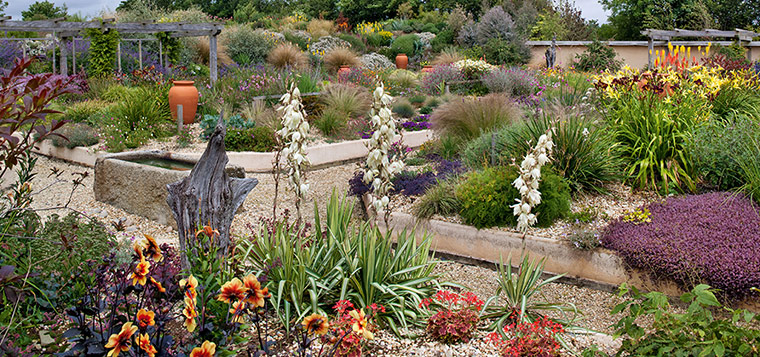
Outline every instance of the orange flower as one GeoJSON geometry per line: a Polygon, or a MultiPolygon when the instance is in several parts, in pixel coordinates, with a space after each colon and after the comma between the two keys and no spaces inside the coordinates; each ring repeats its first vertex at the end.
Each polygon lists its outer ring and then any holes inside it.
{"type": "Polygon", "coordinates": [[[198,286],[198,282],[196,278],[194,276],[190,275],[187,279],[181,279],[179,283],[180,287],[184,289],[187,286],[188,289],[192,289],[195,290],[198,286]]]}
{"type": "Polygon", "coordinates": [[[141,349],[150,357],[155,357],[155,354],[158,353],[157,349],[152,345],[149,337],[148,334],[140,334],[136,339],[136,343],[139,347],[141,349]]]}
{"type": "Polygon", "coordinates": [[[163,287],[161,283],[156,280],[152,277],[150,277],[150,280],[151,282],[156,288],[159,292],[164,293],[166,292],[165,288],[163,287]]]}
{"type": "Polygon", "coordinates": [[[196,237],[202,233],[206,235],[208,237],[214,237],[212,236],[221,234],[218,231],[207,225],[208,226],[205,226],[201,229],[196,232],[196,237]]]}
{"type": "Polygon", "coordinates": [[[111,349],[106,356],[110,357],[118,357],[119,353],[128,351],[131,347],[131,336],[139,329],[135,326],[132,326],[132,322],[127,322],[122,326],[121,331],[117,334],[112,334],[109,338],[108,342],[105,346],[106,349],[111,349]]]}
{"type": "Polygon", "coordinates": [[[368,330],[368,322],[365,317],[366,315],[363,310],[353,310],[348,313],[354,320],[352,327],[353,331],[359,334],[365,336],[363,337],[370,340],[374,339],[372,332],[368,330]]]}
{"type": "Polygon", "coordinates": [[[137,242],[135,242],[133,246],[135,253],[141,260],[143,257],[143,247],[137,242]]]}
{"type": "Polygon", "coordinates": [[[201,347],[197,347],[192,350],[189,357],[213,357],[215,354],[215,350],[216,344],[208,341],[204,341],[201,347]]]}
{"type": "Polygon", "coordinates": [[[244,299],[248,290],[238,278],[233,278],[232,280],[225,283],[222,287],[220,293],[217,297],[217,300],[223,302],[230,303],[234,300],[240,301],[244,299]]]}
{"type": "Polygon", "coordinates": [[[246,302],[244,301],[237,301],[232,304],[232,308],[229,309],[229,313],[233,315],[232,322],[235,323],[243,323],[243,313],[246,307],[246,302]]]}
{"type": "Polygon", "coordinates": [[[183,310],[183,315],[185,316],[185,320],[184,325],[188,331],[188,332],[192,333],[195,329],[197,325],[196,319],[195,319],[198,315],[195,306],[195,300],[190,298],[186,296],[184,299],[185,306],[183,310]]]}
{"type": "Polygon", "coordinates": [[[246,295],[245,300],[249,303],[254,307],[264,307],[264,298],[268,298],[269,296],[268,288],[261,288],[261,285],[256,276],[250,274],[243,279],[244,287],[248,289],[246,295]]]}
{"type": "Polygon", "coordinates": [[[137,318],[138,324],[141,329],[143,329],[149,326],[153,326],[155,323],[154,316],[155,318],[155,313],[151,311],[148,311],[144,309],[140,309],[137,314],[137,318]]]}
{"type": "Polygon", "coordinates": [[[139,262],[132,275],[133,285],[138,284],[145,285],[147,281],[147,274],[149,273],[150,263],[146,261],[144,256],[141,256],[140,264],[139,262]]]}
{"type": "Polygon", "coordinates": [[[303,327],[308,333],[313,333],[316,335],[323,335],[328,332],[329,324],[326,317],[322,316],[318,314],[313,314],[303,319],[302,323],[303,327]]]}
{"type": "Polygon", "coordinates": [[[160,262],[163,258],[162,252],[155,239],[150,235],[144,234],[146,240],[143,241],[143,245],[144,253],[150,257],[152,257],[155,262],[160,262]]]}

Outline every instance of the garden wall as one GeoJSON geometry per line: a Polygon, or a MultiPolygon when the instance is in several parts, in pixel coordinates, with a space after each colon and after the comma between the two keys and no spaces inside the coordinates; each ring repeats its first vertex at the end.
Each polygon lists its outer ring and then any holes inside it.
{"type": "MultiPolygon", "coordinates": [[[[646,68],[648,64],[648,41],[610,41],[609,45],[614,49],[617,54],[617,58],[629,66],[637,69],[646,68]]],[[[584,52],[589,41],[557,41],[557,52],[556,63],[561,67],[566,68],[575,61],[576,55],[584,52]]],[[[528,45],[531,46],[531,59],[528,66],[534,68],[545,67],[545,59],[544,55],[546,50],[550,45],[552,41],[527,41],[528,45]]],[[[702,42],[688,41],[672,41],[673,45],[692,47],[692,55],[696,56],[699,61],[702,57],[696,49],[702,42]]],[[[760,59],[760,41],[750,42],[748,48],[751,49],[750,57],[754,60],[760,59]]],[[[654,50],[667,51],[667,45],[661,45],[659,46],[654,46],[654,50]]],[[[720,41],[715,41],[711,44],[730,45],[732,42],[720,41]]]]}
{"type": "MultiPolygon", "coordinates": [[[[312,168],[320,168],[365,158],[368,152],[365,144],[367,140],[353,140],[336,143],[315,145],[308,148],[308,157],[312,164],[312,168]]],[[[94,166],[98,157],[106,156],[108,154],[94,152],[90,149],[79,147],[72,149],[52,145],[51,141],[47,140],[35,147],[35,152],[48,156],[90,167],[94,166]]],[[[271,172],[275,153],[270,152],[227,152],[230,164],[240,166],[247,172],[271,172]]],[[[432,138],[433,134],[429,129],[420,131],[404,133],[403,140],[404,144],[412,148],[416,148],[432,138]]],[[[182,156],[194,160],[200,159],[202,152],[181,154],[182,156]]],[[[397,135],[396,140],[400,139],[397,135]]]]}

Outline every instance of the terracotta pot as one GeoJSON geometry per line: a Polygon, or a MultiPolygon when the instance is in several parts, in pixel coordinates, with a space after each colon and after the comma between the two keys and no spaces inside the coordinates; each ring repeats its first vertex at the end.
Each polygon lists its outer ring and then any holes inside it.
{"type": "Polygon", "coordinates": [[[343,65],[342,67],[341,65],[338,71],[338,75],[345,74],[349,73],[350,71],[350,67],[346,65],[343,65]]]}
{"type": "Polygon", "coordinates": [[[402,53],[403,54],[398,54],[396,57],[396,65],[398,69],[406,69],[408,64],[408,59],[407,55],[402,53]]]}
{"type": "Polygon", "coordinates": [[[168,98],[173,119],[177,119],[177,105],[182,105],[183,109],[183,117],[182,119],[184,124],[191,124],[194,120],[197,108],[199,93],[197,89],[193,85],[195,81],[173,81],[173,86],[169,91],[168,98]]]}
{"type": "Polygon", "coordinates": [[[433,66],[431,65],[424,65],[421,71],[423,73],[428,73],[433,71],[433,66]]]}

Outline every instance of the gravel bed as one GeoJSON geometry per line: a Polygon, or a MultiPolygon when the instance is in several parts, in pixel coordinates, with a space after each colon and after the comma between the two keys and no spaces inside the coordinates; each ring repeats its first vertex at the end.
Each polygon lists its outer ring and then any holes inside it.
{"type": "MultiPolygon", "coordinates": [[[[177,234],[173,229],[94,200],[93,190],[94,172],[92,168],[75,165],[55,159],[39,156],[35,171],[37,175],[33,185],[36,190],[33,206],[43,216],[55,213],[64,214],[66,209],[48,209],[63,206],[68,200],[73,186],[71,182],[75,172],[86,172],[88,175],[83,182],[84,187],[78,187],[71,199],[68,207],[110,223],[122,219],[126,220],[126,231],[117,233],[120,237],[131,238],[144,233],[152,234],[160,243],[176,244],[177,234]],[[65,172],[57,178],[48,175],[54,167],[65,172]]],[[[397,338],[387,331],[378,331],[376,340],[369,344],[367,356],[488,356],[496,355],[496,349],[484,341],[485,332],[479,332],[478,336],[467,344],[445,345],[424,338],[412,339],[397,338]]],[[[609,325],[615,320],[609,316],[610,309],[621,300],[612,293],[566,284],[554,283],[546,286],[541,297],[546,301],[557,301],[575,304],[584,314],[579,326],[605,333],[610,333],[609,325]]],[[[323,206],[334,190],[341,195],[347,193],[349,181],[359,164],[349,164],[311,171],[308,175],[311,187],[304,210],[304,218],[307,222],[313,220],[314,201],[323,206]]],[[[246,175],[258,179],[259,183],[244,202],[244,211],[236,216],[232,229],[234,235],[246,235],[249,231],[247,224],[256,224],[261,217],[271,217],[274,191],[274,180],[271,174],[255,173],[246,175]]],[[[435,270],[443,279],[468,287],[484,300],[493,295],[496,289],[498,274],[492,269],[449,261],[444,261],[435,270]]],[[[581,348],[597,343],[608,351],[614,351],[615,342],[607,335],[597,334],[588,336],[574,336],[571,343],[581,348]]],[[[281,189],[288,186],[282,181],[278,210],[294,209],[292,193],[281,189]]],[[[593,197],[581,202],[591,204],[597,201],[611,205],[612,199],[593,197]]],[[[639,205],[633,198],[625,203],[632,207],[639,205]]],[[[357,219],[361,217],[358,201],[355,210],[357,219]]],[[[606,210],[614,211],[610,206],[606,210]]]]}

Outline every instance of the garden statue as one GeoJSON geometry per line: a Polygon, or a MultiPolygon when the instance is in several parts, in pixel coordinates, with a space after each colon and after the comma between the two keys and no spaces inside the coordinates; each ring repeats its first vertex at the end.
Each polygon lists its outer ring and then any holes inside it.
{"type": "Polygon", "coordinates": [[[553,68],[555,64],[556,58],[556,34],[554,34],[551,45],[546,51],[545,53],[546,63],[546,67],[549,68],[553,68]]]}
{"type": "Polygon", "coordinates": [[[254,178],[230,178],[225,170],[228,160],[224,145],[224,138],[226,134],[225,122],[221,112],[220,118],[204,152],[193,168],[189,176],[177,182],[167,185],[168,194],[167,203],[171,209],[177,222],[177,228],[179,236],[180,249],[183,257],[183,268],[188,269],[189,265],[188,254],[198,255],[198,249],[207,249],[211,247],[200,247],[196,235],[196,231],[201,225],[210,227],[214,247],[219,249],[217,253],[219,257],[227,256],[230,248],[230,228],[234,215],[249,193],[259,182],[254,178]]]}

